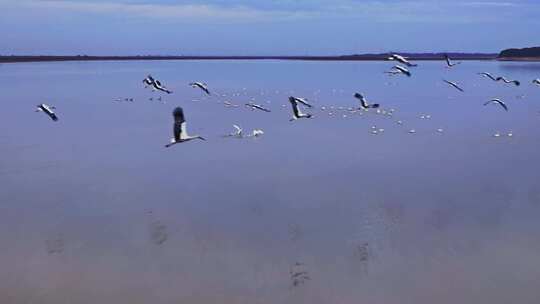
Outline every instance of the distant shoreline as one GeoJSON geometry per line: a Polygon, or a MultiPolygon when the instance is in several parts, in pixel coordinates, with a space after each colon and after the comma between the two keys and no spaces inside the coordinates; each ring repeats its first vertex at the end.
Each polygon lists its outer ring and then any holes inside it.
{"type": "MultiPolygon", "coordinates": [[[[386,61],[389,54],[366,54],[364,55],[323,56],[14,56],[0,56],[0,63],[46,62],[75,61],[147,61],[151,60],[155,61],[162,60],[279,60],[302,61],[386,61]]],[[[498,54],[484,54],[448,53],[453,60],[487,60],[522,61],[528,59],[520,58],[498,58],[498,54]]],[[[419,61],[420,60],[425,61],[444,60],[443,53],[423,54],[399,53],[411,60],[419,61]]],[[[529,58],[530,61],[539,61],[540,58],[529,58]]]]}
{"type": "Polygon", "coordinates": [[[540,57],[500,57],[496,59],[499,61],[516,61],[521,62],[519,61],[528,62],[540,62],[540,57]]]}

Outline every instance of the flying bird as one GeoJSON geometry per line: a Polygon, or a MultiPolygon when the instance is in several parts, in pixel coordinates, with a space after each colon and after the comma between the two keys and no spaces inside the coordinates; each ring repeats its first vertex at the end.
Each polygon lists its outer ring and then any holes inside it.
{"type": "Polygon", "coordinates": [[[391,54],[389,58],[388,56],[388,60],[398,61],[399,62],[408,66],[409,67],[413,67],[417,66],[417,64],[413,64],[410,62],[404,57],[400,55],[396,54],[391,54]]]}
{"type": "Polygon", "coordinates": [[[308,103],[307,99],[303,98],[300,98],[291,96],[290,98],[289,96],[289,100],[290,102],[295,101],[298,103],[300,103],[307,107],[311,108],[312,106],[312,105],[308,103]]]}
{"type": "Polygon", "coordinates": [[[540,79],[534,79],[532,82],[533,84],[540,85],[540,79]]]}
{"type": "Polygon", "coordinates": [[[205,92],[207,95],[211,95],[211,94],[208,88],[207,84],[199,82],[192,82],[194,83],[190,83],[189,85],[194,88],[198,88],[205,92]]]}
{"type": "Polygon", "coordinates": [[[159,80],[155,80],[153,83],[153,88],[156,90],[162,91],[168,94],[170,94],[173,92],[167,89],[167,88],[163,86],[159,80]]]}
{"type": "Polygon", "coordinates": [[[226,137],[233,137],[242,138],[243,136],[243,132],[242,128],[237,125],[233,124],[233,129],[234,127],[235,131],[227,135],[224,136],[226,137]]]}
{"type": "Polygon", "coordinates": [[[43,112],[49,116],[53,121],[58,121],[58,117],[57,116],[54,112],[53,109],[57,109],[53,106],[49,106],[45,104],[38,104],[37,107],[36,112],[43,112]]]}
{"type": "Polygon", "coordinates": [[[444,54],[444,56],[447,66],[447,68],[450,68],[455,66],[459,64],[461,64],[461,62],[459,62],[453,63],[448,55],[449,54],[444,54]]]}
{"type": "Polygon", "coordinates": [[[148,75],[143,81],[144,85],[145,83],[145,88],[149,86],[153,86],[153,90],[157,90],[165,92],[168,94],[171,94],[172,92],[164,87],[159,80],[158,80],[154,78],[150,75],[148,75]]]}
{"type": "Polygon", "coordinates": [[[460,88],[456,82],[454,82],[446,80],[443,79],[443,81],[453,87],[462,92],[464,92],[464,91],[461,87],[460,88]]]}
{"type": "Polygon", "coordinates": [[[521,83],[517,80],[509,80],[504,77],[500,76],[502,77],[498,77],[497,76],[496,81],[504,81],[502,82],[509,84],[507,83],[512,83],[516,86],[519,86],[520,84],[521,83]]]}
{"type": "Polygon", "coordinates": [[[302,118],[311,118],[312,116],[311,114],[303,113],[301,111],[299,107],[299,102],[293,98],[289,98],[290,104],[291,102],[293,113],[293,117],[289,120],[292,121],[302,118]]]}
{"type": "Polygon", "coordinates": [[[407,77],[411,77],[412,74],[411,73],[407,68],[397,65],[395,65],[392,69],[392,70],[386,73],[395,74],[401,74],[399,73],[409,76],[407,77]]]}
{"type": "Polygon", "coordinates": [[[378,103],[370,104],[368,103],[366,99],[363,95],[359,93],[355,93],[354,96],[356,98],[360,101],[361,107],[361,108],[365,109],[374,108],[379,108],[380,105],[378,103]]]}
{"type": "Polygon", "coordinates": [[[233,102],[228,101],[224,101],[223,103],[225,107],[239,107],[239,105],[235,104],[231,103],[233,102]]]}
{"type": "Polygon", "coordinates": [[[491,100],[486,102],[485,104],[484,102],[484,106],[490,104],[490,103],[494,103],[498,104],[506,111],[508,111],[508,107],[507,106],[504,102],[499,99],[498,99],[494,98],[496,99],[491,99],[491,100]]]}
{"type": "Polygon", "coordinates": [[[488,78],[494,81],[497,81],[496,78],[489,73],[485,72],[481,72],[483,73],[478,73],[478,74],[488,78]]]}
{"type": "Polygon", "coordinates": [[[186,122],[183,111],[182,107],[176,107],[173,112],[174,123],[173,126],[173,132],[174,138],[172,138],[169,144],[165,145],[165,147],[170,147],[173,145],[195,139],[207,140],[201,136],[197,135],[193,136],[188,135],[186,127],[186,122]]]}
{"type": "Polygon", "coordinates": [[[246,103],[245,105],[249,107],[253,110],[258,109],[256,110],[260,110],[266,112],[271,112],[270,110],[260,105],[252,103],[246,103]]]}

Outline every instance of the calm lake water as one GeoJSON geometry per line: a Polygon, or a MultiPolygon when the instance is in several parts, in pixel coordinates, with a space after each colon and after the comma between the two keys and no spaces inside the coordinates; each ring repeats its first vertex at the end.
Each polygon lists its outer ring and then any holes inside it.
{"type": "Polygon", "coordinates": [[[441,62],[420,62],[410,78],[383,74],[394,64],[385,62],[186,61],[185,62],[84,62],[0,64],[3,115],[0,121],[0,303],[460,303],[538,303],[540,278],[540,87],[530,83],[540,76],[540,63],[465,62],[449,71],[441,62]],[[208,141],[193,141],[164,149],[172,134],[172,109],[183,106],[191,133],[203,135],[208,141]],[[396,109],[392,116],[373,113],[350,113],[337,107],[358,107],[352,93],[361,92],[387,110],[396,109]],[[314,118],[292,122],[288,95],[308,98],[315,105],[314,118]],[[150,73],[175,93],[162,95],[144,88],[141,80],[150,73]],[[265,133],[261,138],[225,138],[234,123],[249,131],[261,128],[265,133]],[[523,81],[520,87],[494,82],[475,74],[484,71],[523,81]],[[252,100],[270,107],[271,113],[250,110],[245,107],[227,108],[220,102],[228,100],[241,105],[252,100]],[[41,102],[56,106],[60,120],[55,122],[33,109],[41,102]],[[205,81],[216,94],[208,98],[187,85],[193,81],[205,81]],[[482,104],[495,96],[505,101],[510,109],[482,104]],[[463,93],[443,83],[442,79],[457,81],[463,88],[463,93]],[[116,102],[116,98],[134,98],[134,102],[116,102]],[[372,125],[385,131],[371,135],[372,125]]]}

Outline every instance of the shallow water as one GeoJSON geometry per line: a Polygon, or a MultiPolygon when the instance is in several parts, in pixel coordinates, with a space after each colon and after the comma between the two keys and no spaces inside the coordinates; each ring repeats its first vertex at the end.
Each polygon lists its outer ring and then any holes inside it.
{"type": "Polygon", "coordinates": [[[410,78],[383,74],[393,65],[387,62],[200,61],[142,62],[83,62],[4,64],[0,66],[3,114],[0,124],[0,238],[1,249],[0,303],[299,303],[536,303],[540,297],[539,228],[540,200],[539,164],[540,88],[530,81],[540,76],[540,63],[466,62],[448,71],[441,62],[420,62],[410,78]],[[183,106],[190,131],[206,136],[207,142],[194,141],[164,149],[172,133],[172,109],[183,106]],[[363,92],[370,100],[395,111],[392,117],[373,113],[349,113],[336,107],[356,107],[353,92],[363,92]],[[311,110],[315,118],[290,122],[289,94],[308,98],[318,109],[311,110]],[[165,96],[143,88],[141,80],[150,72],[175,93],[165,96]],[[266,133],[260,138],[233,139],[222,136],[233,131],[232,124],[239,124],[247,132],[260,127],[266,133]],[[241,105],[252,100],[270,107],[271,113],[222,106],[225,99],[241,105]],[[475,73],[485,71],[523,81],[520,87],[493,82],[475,73]],[[33,108],[43,102],[56,106],[60,120],[56,123],[33,108]],[[206,81],[215,95],[208,98],[186,84],[193,81],[206,81]],[[295,286],[289,271],[301,267],[310,277],[295,286]],[[507,102],[509,112],[495,105],[483,106],[485,101],[497,97],[507,102]],[[442,78],[459,82],[465,90],[463,94],[442,82],[442,78]],[[372,125],[385,131],[376,135],[370,133],[372,125]],[[116,98],[134,98],[134,102],[115,102],[116,98]],[[161,102],[149,98],[163,96],[161,102]]]}

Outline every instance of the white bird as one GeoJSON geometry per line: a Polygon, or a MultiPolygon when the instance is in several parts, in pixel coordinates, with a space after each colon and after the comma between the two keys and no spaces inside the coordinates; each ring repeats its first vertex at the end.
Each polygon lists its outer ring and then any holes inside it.
{"type": "Polygon", "coordinates": [[[299,107],[299,103],[296,99],[292,98],[289,98],[289,101],[291,104],[293,112],[293,117],[289,120],[292,121],[302,118],[311,118],[312,116],[311,114],[303,113],[301,111],[299,107]]]}
{"type": "Polygon", "coordinates": [[[223,104],[224,102],[225,107],[239,107],[239,105],[234,104],[228,101],[224,101],[223,104]]]}
{"type": "Polygon", "coordinates": [[[444,82],[450,85],[458,90],[462,92],[464,92],[464,91],[461,87],[460,88],[456,82],[454,82],[443,79],[444,82]]]}
{"type": "Polygon", "coordinates": [[[509,80],[504,77],[500,76],[502,77],[498,77],[497,76],[496,81],[504,81],[502,82],[509,84],[507,83],[512,83],[516,86],[519,86],[520,84],[521,83],[517,80],[509,80]]]}
{"type": "Polygon", "coordinates": [[[291,96],[290,98],[289,96],[289,101],[293,100],[297,102],[298,103],[300,103],[307,107],[311,108],[312,106],[312,105],[308,103],[307,99],[303,98],[300,98],[291,96]]]}
{"type": "Polygon", "coordinates": [[[459,64],[461,64],[461,62],[459,62],[453,63],[450,58],[447,54],[444,54],[444,56],[447,66],[447,68],[450,68],[455,66],[459,64]]]}
{"type": "Polygon", "coordinates": [[[243,136],[243,132],[242,128],[237,125],[233,124],[233,129],[234,127],[235,131],[227,135],[224,136],[226,137],[233,137],[242,138],[243,136]]]}
{"type": "Polygon", "coordinates": [[[413,64],[410,62],[404,57],[398,54],[391,54],[389,58],[388,56],[388,60],[392,60],[397,61],[408,66],[409,67],[413,67],[417,66],[417,64],[413,64]]]}
{"type": "Polygon", "coordinates": [[[410,71],[406,68],[398,65],[395,65],[392,69],[392,70],[386,73],[395,74],[399,74],[399,73],[407,75],[409,78],[412,75],[410,71]]]}
{"type": "Polygon", "coordinates": [[[540,79],[534,79],[532,82],[533,84],[540,85],[540,79]]]}
{"type": "Polygon", "coordinates": [[[207,84],[199,82],[192,82],[194,83],[190,83],[189,85],[194,88],[198,88],[205,92],[207,95],[211,95],[211,94],[208,88],[207,84]]]}
{"type": "Polygon", "coordinates": [[[256,137],[256,138],[261,136],[264,135],[264,131],[260,129],[256,129],[252,130],[251,136],[250,134],[249,137],[256,137]]]}
{"type": "Polygon", "coordinates": [[[260,110],[266,112],[271,112],[270,110],[260,105],[252,103],[252,102],[244,104],[249,107],[253,110],[256,110],[254,109],[260,110]]]}
{"type": "Polygon", "coordinates": [[[374,108],[379,108],[380,105],[378,103],[370,104],[368,103],[366,99],[363,95],[359,93],[355,93],[354,96],[356,98],[360,101],[361,107],[361,108],[365,109],[374,108]]]}
{"type": "Polygon", "coordinates": [[[489,73],[485,72],[481,72],[483,73],[478,73],[478,74],[488,78],[494,81],[497,81],[496,78],[489,73]]]}
{"type": "Polygon", "coordinates": [[[173,132],[174,138],[172,138],[169,144],[165,145],[165,147],[170,147],[173,145],[195,139],[207,140],[201,136],[197,135],[193,136],[188,135],[186,127],[186,122],[184,116],[183,109],[180,107],[176,107],[173,112],[174,121],[173,128],[173,132]]]}
{"type": "Polygon", "coordinates": [[[484,102],[484,106],[490,104],[490,103],[494,103],[498,104],[506,111],[508,111],[508,107],[507,106],[504,102],[499,99],[498,99],[494,98],[496,99],[491,99],[491,100],[486,102],[485,104],[484,102]]]}
{"type": "Polygon", "coordinates": [[[54,106],[49,106],[45,104],[38,104],[37,107],[36,112],[43,112],[49,116],[53,121],[58,121],[58,118],[57,115],[51,110],[56,109],[54,106]]]}

